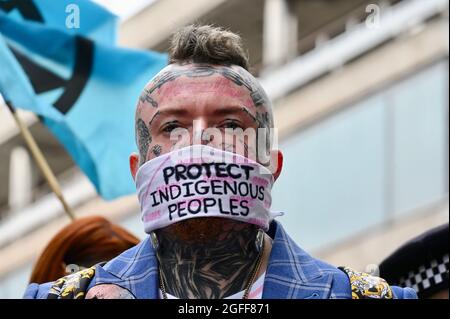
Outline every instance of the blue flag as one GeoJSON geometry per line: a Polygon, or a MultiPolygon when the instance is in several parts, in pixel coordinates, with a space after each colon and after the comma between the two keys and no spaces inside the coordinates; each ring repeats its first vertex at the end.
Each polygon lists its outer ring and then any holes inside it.
{"type": "Polygon", "coordinates": [[[97,43],[82,37],[68,34],[60,30],[47,28],[41,24],[15,21],[0,11],[0,92],[13,106],[31,111],[41,116],[42,120],[65,147],[77,164],[93,183],[101,196],[106,199],[112,199],[135,192],[135,187],[129,172],[128,159],[129,154],[136,150],[134,135],[134,116],[137,99],[143,87],[155,74],[167,64],[167,56],[160,53],[122,49],[97,43]]]}
{"type": "Polygon", "coordinates": [[[89,0],[0,0],[0,10],[17,21],[32,21],[73,34],[81,35],[96,41],[107,44],[114,44],[116,41],[118,17],[102,7],[89,0]]]}

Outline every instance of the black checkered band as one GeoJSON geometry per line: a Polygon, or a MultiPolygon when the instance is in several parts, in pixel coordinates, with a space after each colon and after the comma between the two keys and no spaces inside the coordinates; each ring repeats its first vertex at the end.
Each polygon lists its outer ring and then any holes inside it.
{"type": "Polygon", "coordinates": [[[417,293],[420,293],[433,288],[434,287],[444,285],[444,282],[448,284],[449,274],[449,254],[445,254],[442,258],[433,260],[426,264],[421,266],[415,271],[410,271],[407,276],[400,278],[399,283],[400,286],[413,288],[417,293]]]}

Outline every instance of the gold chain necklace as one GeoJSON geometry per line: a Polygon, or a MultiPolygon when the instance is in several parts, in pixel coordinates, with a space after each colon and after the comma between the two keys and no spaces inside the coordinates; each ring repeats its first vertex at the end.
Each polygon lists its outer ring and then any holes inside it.
{"type": "MultiPolygon", "coordinates": [[[[242,299],[248,299],[248,296],[250,292],[251,288],[255,281],[257,275],[260,269],[262,262],[262,258],[264,251],[265,244],[263,239],[261,247],[256,263],[254,267],[249,281],[246,286],[242,299]]],[[[161,267],[159,265],[159,267],[160,288],[162,293],[163,299],[168,299],[168,298],[164,281],[162,275],[161,267]]]]}

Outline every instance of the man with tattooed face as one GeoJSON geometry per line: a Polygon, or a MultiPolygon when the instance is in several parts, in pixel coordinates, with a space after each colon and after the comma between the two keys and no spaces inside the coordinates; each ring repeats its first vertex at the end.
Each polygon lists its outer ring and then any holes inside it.
{"type": "Polygon", "coordinates": [[[270,218],[270,187],[280,174],[282,166],[282,152],[270,148],[272,135],[269,130],[274,127],[271,103],[259,83],[248,71],[249,65],[238,35],[213,26],[187,26],[173,36],[169,56],[169,65],[147,84],[138,100],[136,110],[136,142],[140,153],[130,155],[130,168],[137,185],[145,229],[149,236],[143,242],[109,262],[46,285],[30,285],[25,297],[36,298],[252,298],[293,298],[300,299],[323,298],[414,298],[414,291],[389,286],[384,280],[343,267],[337,268],[311,257],[293,242],[280,223],[270,218]],[[170,165],[171,156],[178,149],[189,149],[195,145],[202,150],[218,150],[220,154],[238,154],[241,162],[210,163],[191,161],[187,164],[170,165]],[[250,131],[257,132],[252,137],[241,133],[250,131]],[[266,130],[264,137],[260,138],[260,130],[266,130]],[[253,161],[242,164],[247,157],[253,161]]]}
{"type": "MultiPolygon", "coordinates": [[[[195,132],[203,132],[209,128],[217,128],[225,135],[226,129],[271,128],[273,124],[271,105],[265,93],[255,78],[247,71],[248,65],[241,49],[237,46],[225,58],[214,54],[214,50],[223,50],[234,41],[238,42],[236,35],[208,27],[189,27],[173,40],[170,64],[157,75],[144,89],[139,99],[136,112],[136,136],[140,154],[133,154],[130,158],[131,171],[134,177],[140,165],[154,158],[173,150],[176,145],[171,137],[172,131],[182,128],[188,132],[188,140],[184,143],[191,144],[194,139],[195,132]],[[199,37],[210,32],[210,42],[202,45],[212,46],[216,40],[217,48],[190,56],[188,50],[197,50],[189,46],[201,45],[188,38],[189,33],[199,37]]],[[[218,217],[195,218],[179,222],[156,231],[156,236],[159,241],[158,258],[162,271],[161,275],[166,284],[168,293],[179,298],[224,298],[244,290],[258,254],[255,244],[258,229],[254,225],[218,217]]],[[[240,149],[256,154],[255,140],[248,142],[243,138],[236,138],[227,144],[224,140],[207,140],[203,135],[199,141],[227,151],[235,152],[240,149]]],[[[265,248],[257,278],[265,271],[269,257],[272,240],[264,234],[265,248]]],[[[277,152],[272,155],[277,157],[280,167],[275,173],[277,177],[281,169],[281,152],[277,152]]]]}

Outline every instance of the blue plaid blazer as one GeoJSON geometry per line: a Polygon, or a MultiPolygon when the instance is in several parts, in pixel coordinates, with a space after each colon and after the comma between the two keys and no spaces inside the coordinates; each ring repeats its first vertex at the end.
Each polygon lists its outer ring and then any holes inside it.
{"type": "MultiPolygon", "coordinates": [[[[313,258],[300,248],[296,244],[285,231],[279,222],[273,221],[268,232],[269,236],[273,239],[273,244],[264,283],[262,299],[352,299],[350,280],[347,275],[338,268],[313,258]]],[[[95,275],[90,283],[89,288],[102,284],[115,284],[127,290],[137,299],[159,299],[159,277],[157,260],[149,236],[142,242],[113,259],[104,265],[96,267],[95,275]]],[[[29,284],[23,298],[36,299],[46,298],[52,283],[40,284],[29,284]]],[[[408,288],[392,287],[394,298],[403,299],[417,298],[414,290],[408,288]]]]}

